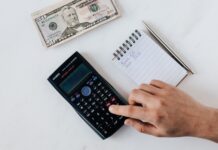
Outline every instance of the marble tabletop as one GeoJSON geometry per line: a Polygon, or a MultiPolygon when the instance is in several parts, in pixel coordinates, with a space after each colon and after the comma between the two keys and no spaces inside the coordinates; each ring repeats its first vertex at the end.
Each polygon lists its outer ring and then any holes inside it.
{"type": "Polygon", "coordinates": [[[1,70],[0,81],[0,150],[118,150],[122,149],[129,150],[141,150],[145,149],[158,150],[166,149],[169,150],[217,150],[218,145],[210,141],[188,137],[176,138],[158,138],[141,134],[132,129],[125,126],[120,129],[116,134],[104,141],[99,138],[80,118],[72,108],[51,86],[47,81],[47,77],[66,59],[76,51],[82,53],[93,65],[125,98],[128,94],[135,85],[111,64],[112,53],[127,36],[136,28],[143,29],[142,20],[147,22],[168,42],[188,65],[194,70],[195,74],[187,78],[179,87],[194,97],[200,102],[209,106],[218,107],[218,37],[218,21],[217,17],[218,11],[218,0],[163,0],[118,0],[119,5],[122,13],[122,17],[73,40],[57,47],[49,49],[43,47],[30,16],[31,13],[48,5],[58,2],[54,0],[20,0],[18,1],[2,1],[0,7],[0,16],[1,20],[0,33],[0,68],[1,70]]]}

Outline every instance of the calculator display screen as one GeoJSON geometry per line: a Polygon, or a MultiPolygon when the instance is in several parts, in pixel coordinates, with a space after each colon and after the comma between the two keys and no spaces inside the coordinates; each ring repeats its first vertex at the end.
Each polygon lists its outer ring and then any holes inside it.
{"type": "Polygon", "coordinates": [[[60,87],[65,93],[70,94],[75,87],[85,78],[91,73],[91,70],[84,64],[80,64],[77,68],[66,77],[66,79],[65,79],[61,82],[59,86],[60,86],[60,87]]]}

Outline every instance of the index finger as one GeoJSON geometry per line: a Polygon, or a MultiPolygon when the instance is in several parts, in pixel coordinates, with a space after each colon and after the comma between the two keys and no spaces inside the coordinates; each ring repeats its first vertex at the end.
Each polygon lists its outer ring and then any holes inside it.
{"type": "Polygon", "coordinates": [[[141,120],[145,122],[149,122],[150,120],[148,114],[149,114],[147,110],[145,110],[147,109],[142,107],[130,105],[121,106],[115,105],[113,105],[109,107],[109,111],[114,114],[123,116],[136,119],[141,120]]]}

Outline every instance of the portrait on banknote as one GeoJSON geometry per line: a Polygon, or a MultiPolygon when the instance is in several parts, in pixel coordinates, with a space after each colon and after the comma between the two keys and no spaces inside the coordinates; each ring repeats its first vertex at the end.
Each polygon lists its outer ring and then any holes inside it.
{"type": "Polygon", "coordinates": [[[91,23],[87,22],[80,23],[76,10],[76,9],[72,8],[74,7],[68,6],[64,6],[61,11],[61,15],[63,19],[63,20],[66,24],[67,26],[63,33],[62,34],[62,38],[68,37],[68,35],[74,35],[78,32],[83,30],[91,23]]]}

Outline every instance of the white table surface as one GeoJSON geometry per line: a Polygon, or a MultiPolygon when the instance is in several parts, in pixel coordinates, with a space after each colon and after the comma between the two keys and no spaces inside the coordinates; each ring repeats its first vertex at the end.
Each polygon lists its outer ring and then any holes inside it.
{"type": "Polygon", "coordinates": [[[0,80],[0,150],[118,150],[122,149],[129,150],[141,150],[145,149],[156,150],[206,150],[217,150],[218,145],[212,142],[205,140],[187,137],[181,138],[157,138],[150,136],[141,134],[130,128],[126,127],[122,127],[117,133],[107,140],[102,140],[82,121],[72,108],[54,89],[46,80],[49,75],[66,59],[76,51],[82,53],[97,69],[120,93],[126,97],[130,91],[135,85],[128,80],[123,74],[112,65],[111,61],[112,53],[127,36],[130,32],[136,28],[143,28],[141,21],[145,20],[151,25],[174,47],[176,52],[189,64],[196,74],[186,79],[179,87],[187,92],[201,102],[208,106],[218,107],[218,37],[218,21],[217,17],[218,11],[218,0],[118,0],[122,13],[122,17],[63,45],[49,49],[44,48],[41,43],[30,16],[32,12],[40,9],[46,6],[58,2],[54,0],[20,0],[18,1],[2,1],[0,7],[0,16],[1,20],[0,33],[0,67],[1,71],[0,80]]]}

